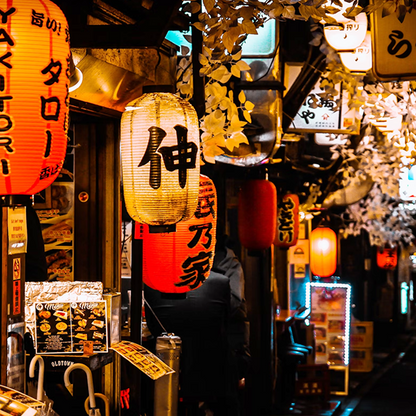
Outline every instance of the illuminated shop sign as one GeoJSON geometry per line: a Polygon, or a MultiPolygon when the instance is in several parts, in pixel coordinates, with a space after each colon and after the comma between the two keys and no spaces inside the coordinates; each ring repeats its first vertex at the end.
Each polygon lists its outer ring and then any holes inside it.
{"type": "Polygon", "coordinates": [[[351,308],[351,286],[348,284],[308,282],[306,285],[306,307],[311,310],[310,322],[315,325],[316,358],[315,359],[317,364],[328,364],[331,366],[348,366],[349,362],[351,308]]]}

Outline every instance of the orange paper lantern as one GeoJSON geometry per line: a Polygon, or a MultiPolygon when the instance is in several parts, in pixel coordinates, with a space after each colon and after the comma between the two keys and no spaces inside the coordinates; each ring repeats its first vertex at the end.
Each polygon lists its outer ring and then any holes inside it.
{"type": "Polygon", "coordinates": [[[212,268],[216,238],[217,198],[214,184],[207,176],[200,175],[199,195],[197,208],[192,218],[186,221],[179,222],[176,226],[176,232],[168,233],[149,233],[148,225],[143,225],[143,282],[150,287],[163,293],[183,293],[196,289],[203,284],[208,277],[212,268]]]}
{"type": "Polygon", "coordinates": [[[1,13],[0,26],[0,158],[1,164],[0,195],[34,194],[46,188],[56,179],[62,167],[65,156],[67,143],[69,67],[69,33],[66,18],[60,9],[49,0],[16,0],[10,1],[0,0],[1,13]]]}
{"type": "Polygon", "coordinates": [[[335,232],[329,228],[325,227],[318,227],[311,232],[310,239],[310,268],[313,275],[321,277],[330,277],[335,273],[337,266],[337,237],[335,232]]]}
{"type": "Polygon", "coordinates": [[[238,225],[239,237],[241,244],[249,250],[258,251],[269,248],[273,243],[276,230],[277,204],[277,193],[275,185],[267,180],[258,179],[247,181],[242,187],[239,194],[238,211],[238,225]]]}
{"type": "Polygon", "coordinates": [[[129,215],[136,221],[154,226],[172,225],[192,217],[197,207],[198,197],[200,167],[199,125],[196,111],[187,101],[174,94],[163,92],[159,93],[147,93],[128,104],[121,120],[121,146],[124,198],[129,215]]]}
{"type": "Polygon", "coordinates": [[[377,264],[380,268],[388,270],[393,270],[396,268],[397,264],[397,247],[393,248],[386,248],[382,249],[379,247],[377,247],[377,264]]]}
{"type": "Polygon", "coordinates": [[[277,210],[277,222],[276,233],[274,241],[274,245],[280,248],[287,248],[296,245],[298,239],[299,227],[299,199],[297,195],[291,194],[286,194],[286,195],[278,197],[277,210]]]}

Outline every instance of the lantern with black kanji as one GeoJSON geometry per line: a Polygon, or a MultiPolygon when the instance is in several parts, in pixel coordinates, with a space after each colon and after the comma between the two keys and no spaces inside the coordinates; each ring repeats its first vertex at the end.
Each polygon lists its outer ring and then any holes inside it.
{"type": "Polygon", "coordinates": [[[364,74],[372,68],[372,57],[371,36],[371,32],[367,30],[367,33],[362,43],[356,48],[352,51],[339,53],[340,58],[342,63],[351,73],[358,74],[364,74]]]}
{"type": "Polygon", "coordinates": [[[197,207],[198,199],[200,164],[199,126],[196,111],[187,101],[174,94],[167,92],[148,92],[128,104],[121,120],[121,146],[123,181],[124,196],[127,210],[130,216],[136,221],[154,226],[167,226],[192,217],[197,207]]]}
{"type": "Polygon", "coordinates": [[[377,264],[380,268],[388,270],[393,270],[396,268],[397,264],[397,247],[391,248],[383,248],[377,247],[377,264]]]}
{"type": "Polygon", "coordinates": [[[66,151],[68,118],[69,54],[69,32],[66,19],[59,7],[49,0],[17,0],[9,1],[1,0],[0,5],[1,12],[0,27],[0,168],[1,172],[0,187],[0,195],[32,195],[48,187],[57,177],[62,167],[66,151]]]}
{"type": "Polygon", "coordinates": [[[313,275],[321,277],[330,277],[335,273],[337,266],[337,237],[335,232],[331,229],[327,227],[318,227],[311,232],[310,237],[310,268],[313,275]]]}
{"type": "Polygon", "coordinates": [[[186,221],[179,222],[176,226],[176,232],[166,233],[150,233],[147,225],[142,226],[143,250],[143,282],[155,290],[166,293],[183,293],[199,288],[209,276],[213,263],[216,240],[217,200],[215,187],[212,181],[204,175],[200,175],[198,206],[193,217],[186,221]]]}
{"type": "Polygon", "coordinates": [[[278,196],[277,207],[277,213],[276,232],[274,240],[274,245],[280,248],[285,249],[290,247],[296,245],[298,239],[299,227],[299,199],[297,195],[293,194],[287,194],[282,196],[278,196]]]}
{"type": "Polygon", "coordinates": [[[271,181],[260,179],[253,179],[246,182],[242,187],[239,193],[238,210],[238,226],[239,238],[242,245],[249,250],[254,251],[260,251],[271,247],[275,238],[277,209],[277,193],[275,185],[271,181]]]}

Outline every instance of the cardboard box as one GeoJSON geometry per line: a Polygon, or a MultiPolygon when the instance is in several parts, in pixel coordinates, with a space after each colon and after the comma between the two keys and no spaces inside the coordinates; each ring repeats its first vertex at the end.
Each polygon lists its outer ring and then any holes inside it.
{"type": "Polygon", "coordinates": [[[373,352],[372,348],[354,348],[350,350],[350,371],[355,372],[368,372],[372,371],[373,367],[373,352]]]}
{"type": "Polygon", "coordinates": [[[359,348],[373,348],[373,322],[366,322],[352,322],[351,325],[350,344],[352,349],[359,348]]]}

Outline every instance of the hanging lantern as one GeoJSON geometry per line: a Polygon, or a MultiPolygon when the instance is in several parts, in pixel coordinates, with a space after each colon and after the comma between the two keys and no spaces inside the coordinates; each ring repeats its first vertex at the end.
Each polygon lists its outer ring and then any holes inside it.
{"type": "Polygon", "coordinates": [[[342,64],[353,73],[360,74],[364,74],[372,68],[372,61],[371,38],[371,32],[367,30],[367,33],[363,41],[360,46],[355,49],[351,52],[345,52],[339,53],[342,64]]]}
{"type": "Polygon", "coordinates": [[[209,276],[213,263],[216,240],[217,204],[216,190],[213,182],[206,176],[200,174],[198,205],[193,217],[186,221],[179,222],[176,226],[176,232],[168,233],[149,233],[149,227],[145,225],[143,229],[143,282],[152,288],[165,293],[183,293],[199,288],[209,276]]]}
{"type": "Polygon", "coordinates": [[[278,197],[277,210],[277,224],[274,245],[281,248],[287,248],[296,245],[298,239],[299,225],[299,199],[297,195],[291,194],[286,194],[286,195],[278,197]]]}
{"type": "Polygon", "coordinates": [[[277,193],[275,185],[267,180],[256,179],[247,181],[240,190],[238,206],[238,225],[239,237],[241,244],[249,250],[258,251],[270,248],[274,240],[276,228],[277,206],[277,193]]]}
{"type": "Polygon", "coordinates": [[[337,237],[335,232],[329,228],[325,227],[318,227],[311,232],[310,237],[310,268],[313,275],[321,277],[330,277],[335,273],[337,266],[337,237]]]}
{"type": "Polygon", "coordinates": [[[342,12],[340,12],[333,16],[337,20],[337,24],[324,24],[324,35],[326,40],[331,47],[338,51],[351,51],[360,46],[360,44],[364,41],[367,31],[367,16],[364,12],[357,15],[354,20],[342,16],[342,12]]]}
{"type": "Polygon", "coordinates": [[[124,195],[128,213],[136,221],[155,226],[171,225],[192,217],[197,207],[200,169],[199,152],[199,132],[198,119],[195,109],[186,101],[171,93],[149,93],[129,103],[121,118],[121,148],[124,195]]]}
{"type": "Polygon", "coordinates": [[[2,19],[0,23],[0,93],[0,158],[1,164],[0,195],[32,195],[48,187],[57,177],[62,167],[66,152],[68,117],[69,53],[69,33],[66,19],[59,7],[49,0],[17,0],[9,1],[1,0],[0,5],[2,19]]]}
{"type": "Polygon", "coordinates": [[[391,248],[385,248],[383,249],[379,247],[377,247],[377,264],[380,268],[388,270],[393,270],[396,268],[397,264],[397,247],[391,248]]]}

